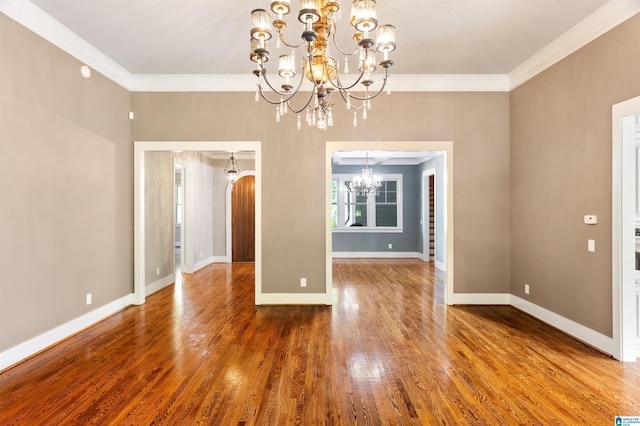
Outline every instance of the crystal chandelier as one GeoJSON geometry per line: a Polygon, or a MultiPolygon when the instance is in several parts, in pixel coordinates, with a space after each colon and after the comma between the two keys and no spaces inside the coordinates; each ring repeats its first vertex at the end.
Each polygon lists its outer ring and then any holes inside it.
{"type": "Polygon", "coordinates": [[[335,40],[341,13],[340,0],[299,0],[298,19],[303,25],[300,44],[291,44],[285,41],[283,31],[288,25],[284,18],[291,10],[290,0],[273,0],[271,4],[271,11],[278,16],[271,23],[271,14],[262,8],[251,12],[251,60],[258,65],[254,72],[258,79],[256,101],[262,98],[268,103],[276,106],[276,121],[280,122],[280,117],[290,111],[298,115],[297,128],[301,128],[301,115],[306,109],[306,123],[323,130],[333,125],[331,93],[337,91],[349,110],[354,110],[353,126],[357,126],[357,111],[361,110],[363,119],[367,119],[367,110],[371,108],[371,100],[386,89],[389,94],[388,71],[394,62],[389,59],[389,53],[396,49],[395,27],[391,25],[378,25],[375,0],[352,0],[349,24],[356,30],[353,35],[354,45],[349,51],[342,50],[335,40]],[[276,31],[278,49],[282,44],[290,49],[303,48],[299,82],[295,86],[291,80],[296,74],[295,50],[279,56],[278,75],[284,79],[279,90],[268,79],[266,66],[270,53],[266,43],[272,38],[272,24],[276,31]],[[341,80],[341,73],[348,73],[348,57],[356,57],[359,75],[355,81],[347,83],[341,80]],[[296,106],[290,101],[298,94],[305,78],[313,84],[311,95],[296,106]],[[385,70],[380,90],[371,93],[370,89],[374,82],[372,75],[378,65],[385,70]],[[336,51],[344,56],[344,68],[340,71],[339,62],[330,50],[329,39],[336,51]],[[265,96],[263,84],[281,97],[272,101],[265,96]],[[360,83],[364,88],[364,94],[359,96],[351,92],[360,83]],[[383,54],[382,62],[377,63],[375,51],[383,54]],[[374,31],[377,37],[375,42],[371,36],[374,31]]]}
{"type": "Polygon", "coordinates": [[[232,184],[236,182],[239,174],[240,173],[240,169],[234,156],[232,152],[230,157],[227,162],[224,172],[228,179],[232,184]]]}
{"type": "Polygon", "coordinates": [[[356,176],[350,181],[346,181],[345,185],[350,192],[354,192],[358,195],[363,195],[367,196],[371,193],[377,193],[381,187],[381,179],[373,174],[373,170],[368,167],[368,153],[366,154],[365,167],[362,171],[362,176],[356,176]]]}

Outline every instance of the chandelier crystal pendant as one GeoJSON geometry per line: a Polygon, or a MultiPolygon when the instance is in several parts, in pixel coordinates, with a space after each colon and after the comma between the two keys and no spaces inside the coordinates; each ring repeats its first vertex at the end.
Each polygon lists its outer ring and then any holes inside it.
{"type": "Polygon", "coordinates": [[[373,169],[368,167],[368,153],[366,154],[365,167],[362,171],[362,176],[356,176],[350,181],[346,181],[345,184],[349,192],[353,192],[357,195],[363,195],[368,197],[368,195],[373,193],[377,194],[382,185],[381,179],[373,174],[373,169]]]}
{"type": "MultiPolygon", "coordinates": [[[[349,51],[342,50],[335,41],[341,13],[340,0],[299,0],[298,20],[303,26],[300,43],[292,44],[285,41],[284,32],[288,25],[284,17],[291,12],[290,0],[273,0],[270,9],[277,16],[273,21],[269,12],[264,9],[253,10],[251,14],[251,46],[250,59],[258,65],[253,72],[258,79],[256,102],[261,98],[276,107],[276,122],[289,111],[298,114],[297,127],[301,129],[300,114],[306,111],[305,120],[308,125],[323,129],[333,126],[332,102],[329,95],[337,91],[349,110],[361,110],[363,119],[367,118],[367,110],[371,108],[371,101],[386,89],[389,94],[388,72],[393,63],[388,54],[396,49],[394,25],[378,25],[375,0],[352,0],[349,23],[355,31],[353,35],[354,45],[349,51]],[[268,43],[273,36],[273,28],[275,28],[278,49],[283,44],[291,53],[280,54],[278,60],[278,74],[283,80],[279,90],[269,79],[266,66],[270,55],[268,43]],[[348,57],[357,58],[359,74],[354,82],[344,83],[340,77],[348,72],[348,57]],[[295,106],[291,101],[299,93],[305,79],[312,83],[311,94],[295,106]],[[384,70],[382,86],[372,93],[373,74],[379,66],[384,70]],[[297,82],[291,81],[296,75],[295,48],[302,51],[302,58],[299,70],[300,77],[297,82]],[[330,51],[329,41],[344,58],[344,70],[340,71],[340,63],[330,51]],[[363,95],[354,95],[351,91],[360,83],[365,90],[363,95]],[[265,95],[265,85],[280,98],[271,100],[265,95]],[[383,59],[377,63],[376,52],[382,53],[383,59]],[[374,32],[378,40],[373,40],[374,32]]],[[[357,115],[354,114],[353,126],[357,126],[357,115]]]]}
{"type": "Polygon", "coordinates": [[[230,157],[227,162],[226,166],[224,170],[224,174],[226,175],[228,180],[233,184],[237,181],[239,173],[240,173],[240,169],[234,156],[233,151],[230,157]]]}

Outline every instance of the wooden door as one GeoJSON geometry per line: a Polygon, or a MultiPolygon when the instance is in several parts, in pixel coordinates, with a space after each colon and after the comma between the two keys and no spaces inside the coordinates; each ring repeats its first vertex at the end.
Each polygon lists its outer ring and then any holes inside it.
{"type": "Polygon", "coordinates": [[[255,176],[246,176],[241,178],[234,184],[231,197],[232,209],[232,262],[251,262],[255,261],[255,176]]]}

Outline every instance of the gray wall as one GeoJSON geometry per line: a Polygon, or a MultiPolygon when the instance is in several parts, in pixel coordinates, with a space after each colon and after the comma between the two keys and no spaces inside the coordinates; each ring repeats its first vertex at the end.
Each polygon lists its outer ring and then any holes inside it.
{"type": "Polygon", "coordinates": [[[130,93],[96,72],[88,79],[81,78],[79,62],[0,13],[0,201],[0,239],[3,243],[0,248],[0,352],[131,293],[133,289],[133,153],[130,135],[130,93]],[[85,300],[86,293],[92,293],[93,304],[87,306],[85,300]]]}
{"type": "MultiPolygon", "coordinates": [[[[333,243],[332,250],[338,252],[422,252],[422,247],[419,243],[421,230],[420,222],[421,194],[419,166],[374,166],[374,173],[378,175],[383,174],[403,174],[403,233],[377,233],[373,232],[359,233],[334,232],[332,236],[333,243]],[[394,246],[391,250],[387,247],[390,243],[394,246]]],[[[346,174],[353,175],[360,174],[363,166],[333,166],[333,174],[346,174]]]]}
{"type": "Polygon", "coordinates": [[[512,244],[511,293],[604,334],[612,337],[612,275],[611,264],[612,242],[612,105],[640,95],[640,16],[637,15],[511,92],[511,187],[512,244]],[[584,214],[598,214],[598,225],[589,227],[582,222],[584,214]],[[596,253],[587,252],[587,239],[596,240],[596,253]],[[524,283],[530,284],[530,295],[524,295],[524,283]]]}

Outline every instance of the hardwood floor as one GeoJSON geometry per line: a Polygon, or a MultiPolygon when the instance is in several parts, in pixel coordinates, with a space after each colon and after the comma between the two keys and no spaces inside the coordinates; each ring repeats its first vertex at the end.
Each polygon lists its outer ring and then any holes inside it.
{"type": "Polygon", "coordinates": [[[429,265],[416,260],[342,260],[334,260],[334,305],[330,307],[254,307],[253,263],[215,264],[185,278],[181,286],[170,286],[147,298],[147,304],[127,309],[0,375],[0,425],[168,424],[345,425],[517,425],[613,425],[615,415],[640,416],[640,363],[619,363],[511,307],[447,307],[442,304],[442,279],[429,265]]]}

